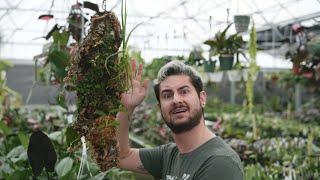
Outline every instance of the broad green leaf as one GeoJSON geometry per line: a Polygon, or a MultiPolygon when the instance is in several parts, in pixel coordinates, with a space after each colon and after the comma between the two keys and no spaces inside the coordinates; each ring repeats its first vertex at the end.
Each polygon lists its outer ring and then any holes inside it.
{"type": "Polygon", "coordinates": [[[7,154],[7,158],[11,160],[12,162],[16,163],[18,161],[23,160],[27,160],[27,156],[26,151],[22,145],[18,146],[14,148],[7,154]]]}
{"type": "Polygon", "coordinates": [[[58,44],[62,46],[66,46],[69,38],[69,33],[68,31],[58,32],[60,31],[55,31],[53,34],[54,43],[58,44]]]}
{"type": "Polygon", "coordinates": [[[29,140],[28,136],[24,133],[20,132],[19,131],[18,136],[20,141],[23,147],[26,149],[28,148],[29,140]]]}
{"type": "Polygon", "coordinates": [[[26,177],[30,177],[31,175],[30,171],[29,171],[26,169],[20,169],[18,170],[17,170],[11,173],[10,174],[9,176],[4,179],[9,180],[17,180],[26,179],[26,177]]]}
{"type": "Polygon", "coordinates": [[[91,178],[91,180],[101,180],[105,179],[105,177],[107,173],[108,172],[100,172],[100,173],[91,178]]]}
{"type": "Polygon", "coordinates": [[[27,151],[22,152],[18,157],[11,158],[11,160],[14,164],[15,163],[19,161],[27,161],[28,157],[27,156],[27,151]]]}
{"type": "Polygon", "coordinates": [[[57,164],[57,165],[55,169],[57,173],[60,178],[64,176],[72,169],[73,163],[73,159],[69,158],[71,157],[67,157],[63,159],[57,164]]]}
{"type": "Polygon", "coordinates": [[[51,133],[47,136],[51,139],[51,140],[56,141],[61,144],[62,142],[62,132],[60,131],[56,131],[51,133]]]}
{"type": "Polygon", "coordinates": [[[2,121],[0,121],[0,130],[4,135],[8,135],[12,133],[11,129],[2,121]]]}
{"type": "MultiPolygon", "coordinates": [[[[80,164],[76,165],[74,165],[70,171],[64,176],[60,178],[58,179],[60,180],[66,180],[77,179],[77,177],[78,171],[80,166],[79,166],[80,164]]],[[[81,177],[80,175],[80,179],[88,179],[88,177],[89,175],[85,173],[84,174],[83,173],[81,177]]]]}
{"type": "Polygon", "coordinates": [[[2,173],[7,174],[11,174],[15,171],[14,170],[8,163],[5,163],[1,165],[0,168],[0,178],[1,176],[2,173]]]}
{"type": "Polygon", "coordinates": [[[72,145],[72,143],[78,139],[79,140],[80,138],[77,132],[69,126],[70,127],[67,127],[65,135],[66,135],[66,142],[68,146],[72,145]]]}

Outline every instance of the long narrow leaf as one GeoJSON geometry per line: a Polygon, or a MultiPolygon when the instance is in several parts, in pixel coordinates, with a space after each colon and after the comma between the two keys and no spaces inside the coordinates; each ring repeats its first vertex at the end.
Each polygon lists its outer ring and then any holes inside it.
{"type": "Polygon", "coordinates": [[[129,40],[132,33],[136,28],[142,24],[143,23],[140,23],[136,25],[129,33],[125,41],[125,45],[127,45],[129,40]]]}

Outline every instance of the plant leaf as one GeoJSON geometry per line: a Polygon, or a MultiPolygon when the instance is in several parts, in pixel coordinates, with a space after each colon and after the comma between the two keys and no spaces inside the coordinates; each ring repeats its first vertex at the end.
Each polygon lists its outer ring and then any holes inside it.
{"type": "Polygon", "coordinates": [[[51,140],[56,141],[60,144],[62,143],[62,132],[60,131],[55,131],[51,133],[47,136],[51,139],[51,140]]]}
{"type": "Polygon", "coordinates": [[[33,174],[36,176],[40,175],[42,171],[43,167],[45,167],[47,171],[52,172],[54,171],[54,166],[57,159],[57,156],[52,143],[48,136],[46,135],[41,131],[37,131],[32,134],[29,141],[28,152],[27,150],[28,158],[29,162],[32,168],[33,174]]]}
{"type": "Polygon", "coordinates": [[[73,128],[69,126],[70,127],[67,127],[65,135],[66,135],[66,142],[68,146],[72,145],[72,143],[78,139],[80,139],[79,135],[78,134],[73,128]]]}
{"type": "Polygon", "coordinates": [[[23,147],[23,146],[20,145],[14,148],[8,153],[6,157],[9,159],[17,157],[19,157],[19,155],[25,151],[23,147]]]}
{"type": "Polygon", "coordinates": [[[0,121],[0,132],[1,130],[4,135],[8,135],[12,133],[10,128],[2,121],[0,121]]]}
{"type": "Polygon", "coordinates": [[[73,159],[70,158],[70,157],[66,157],[60,161],[57,165],[55,169],[57,173],[60,178],[64,176],[72,169],[73,163],[73,159]]]}
{"type": "Polygon", "coordinates": [[[22,145],[26,150],[28,147],[29,140],[27,135],[25,133],[19,132],[18,135],[20,141],[22,145]]]}
{"type": "Polygon", "coordinates": [[[8,69],[13,67],[14,66],[12,62],[5,60],[0,60],[0,71],[8,69]]]}

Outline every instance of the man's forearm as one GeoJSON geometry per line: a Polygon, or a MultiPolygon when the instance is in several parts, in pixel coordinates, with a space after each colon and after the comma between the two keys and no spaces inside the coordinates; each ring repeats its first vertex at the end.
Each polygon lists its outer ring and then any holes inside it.
{"type": "Polygon", "coordinates": [[[130,150],[129,139],[129,129],[131,121],[132,111],[128,112],[119,112],[117,115],[117,119],[120,123],[120,124],[118,132],[117,137],[119,144],[120,152],[119,157],[120,155],[120,159],[126,158],[129,154],[130,150]]]}

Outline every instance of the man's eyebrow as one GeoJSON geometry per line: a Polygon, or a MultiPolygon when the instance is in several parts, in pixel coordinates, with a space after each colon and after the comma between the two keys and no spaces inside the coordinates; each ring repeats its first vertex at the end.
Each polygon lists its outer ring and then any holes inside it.
{"type": "MultiPolygon", "coordinates": [[[[178,88],[178,90],[187,89],[191,88],[187,85],[185,85],[183,86],[178,88]]],[[[172,90],[170,89],[163,89],[163,91],[162,89],[160,93],[168,92],[172,92],[172,90]]]]}
{"type": "Polygon", "coordinates": [[[172,92],[172,90],[170,89],[163,89],[165,90],[161,90],[160,94],[161,92],[161,94],[165,92],[172,92]]]}
{"type": "Polygon", "coordinates": [[[177,89],[180,90],[184,89],[188,89],[191,88],[187,85],[185,85],[177,89]]]}

